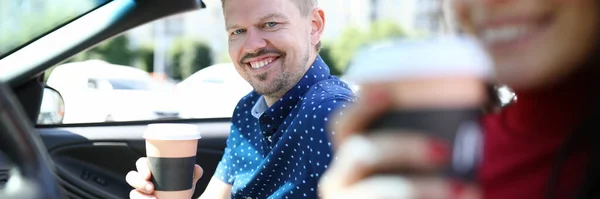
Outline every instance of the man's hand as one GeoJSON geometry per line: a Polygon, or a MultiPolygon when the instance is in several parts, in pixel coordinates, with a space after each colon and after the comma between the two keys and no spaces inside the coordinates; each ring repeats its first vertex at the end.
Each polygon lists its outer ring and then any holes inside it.
{"type": "Polygon", "coordinates": [[[320,185],[320,194],[325,198],[430,198],[434,199],[445,198],[479,198],[479,192],[475,185],[450,180],[436,174],[450,161],[450,154],[449,143],[431,138],[417,132],[371,133],[367,132],[367,126],[375,119],[387,110],[394,108],[407,108],[392,101],[386,91],[378,89],[362,90],[363,96],[340,118],[340,122],[333,127],[336,133],[333,139],[337,157],[322,178],[320,185]]]}
{"type": "MultiPolygon", "coordinates": [[[[151,173],[146,158],[141,158],[136,161],[136,167],[137,171],[130,171],[126,176],[126,180],[130,186],[136,188],[130,192],[130,199],[156,199],[156,196],[153,194],[154,190],[154,185],[150,181],[151,173]]],[[[194,187],[191,189],[195,189],[195,185],[202,175],[203,171],[199,165],[195,165],[194,170],[194,176],[193,181],[194,187]]]]}

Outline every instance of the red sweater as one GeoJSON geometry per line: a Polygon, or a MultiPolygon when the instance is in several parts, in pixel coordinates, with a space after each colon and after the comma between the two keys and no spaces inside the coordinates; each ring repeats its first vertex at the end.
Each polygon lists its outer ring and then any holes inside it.
{"type": "MultiPolygon", "coordinates": [[[[486,116],[482,121],[486,132],[484,144],[484,157],[479,174],[479,181],[484,192],[484,199],[544,199],[548,190],[547,186],[557,154],[563,142],[580,124],[586,110],[593,109],[590,94],[590,81],[586,81],[586,77],[557,87],[535,93],[521,93],[517,92],[518,102],[505,109],[499,113],[486,116]]],[[[586,159],[584,150],[577,151],[570,156],[562,167],[558,182],[557,198],[566,198],[572,195],[582,183],[586,159]]]]}

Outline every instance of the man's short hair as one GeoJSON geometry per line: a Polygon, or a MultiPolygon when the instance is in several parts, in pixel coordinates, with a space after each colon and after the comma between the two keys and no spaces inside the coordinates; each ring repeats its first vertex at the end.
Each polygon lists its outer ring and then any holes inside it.
{"type": "Polygon", "coordinates": [[[317,5],[317,0],[292,0],[298,7],[302,15],[303,16],[307,16],[310,14],[311,14],[312,9],[316,7],[317,5]]]}
{"type": "MultiPolygon", "coordinates": [[[[317,0],[290,0],[292,1],[297,5],[302,15],[303,16],[307,16],[311,13],[312,9],[316,7],[317,5],[317,0]]],[[[224,6],[227,0],[222,0],[222,6],[224,6]]]]}

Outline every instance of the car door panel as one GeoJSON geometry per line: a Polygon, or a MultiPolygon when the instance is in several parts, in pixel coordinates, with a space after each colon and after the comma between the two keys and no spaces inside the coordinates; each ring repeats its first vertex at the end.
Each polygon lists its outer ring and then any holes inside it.
{"type": "MultiPolygon", "coordinates": [[[[39,126],[38,130],[42,139],[55,163],[60,182],[67,192],[69,198],[75,199],[82,198],[128,198],[131,188],[125,181],[125,175],[130,171],[135,169],[135,160],[145,156],[145,142],[142,136],[148,122],[131,122],[119,124],[97,124],[93,125],[85,124],[63,125],[59,127],[39,126]]],[[[203,178],[196,184],[195,197],[199,196],[204,190],[215,170],[218,163],[222,157],[230,127],[228,118],[218,120],[194,120],[176,121],[180,123],[197,124],[202,136],[198,143],[197,158],[197,164],[201,165],[204,171],[203,178]]]]}

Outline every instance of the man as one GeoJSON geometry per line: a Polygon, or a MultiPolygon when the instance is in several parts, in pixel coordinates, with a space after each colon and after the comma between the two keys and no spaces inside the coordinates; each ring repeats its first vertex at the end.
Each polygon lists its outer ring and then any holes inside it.
{"type": "MultiPolygon", "coordinates": [[[[223,0],[223,8],[228,36],[229,53],[240,75],[252,85],[255,90],[239,101],[232,118],[232,126],[224,155],[202,198],[317,198],[317,182],[333,157],[326,127],[330,114],[353,100],[352,92],[345,83],[330,75],[328,67],[318,55],[321,35],[325,24],[324,11],[316,6],[316,0],[223,0]]],[[[137,189],[131,192],[131,198],[146,198],[152,194],[153,187],[148,180],[150,175],[144,158],[138,161],[138,172],[131,171],[127,177],[128,182],[137,189]]],[[[200,167],[196,166],[194,184],[200,177],[202,172],[200,167]]]]}

